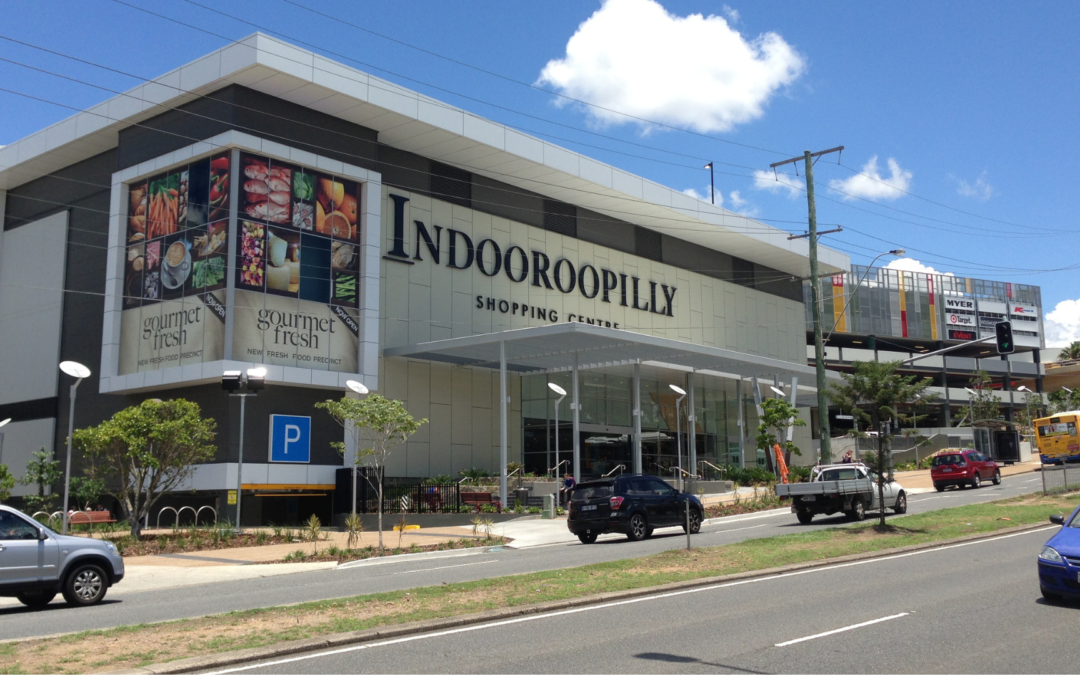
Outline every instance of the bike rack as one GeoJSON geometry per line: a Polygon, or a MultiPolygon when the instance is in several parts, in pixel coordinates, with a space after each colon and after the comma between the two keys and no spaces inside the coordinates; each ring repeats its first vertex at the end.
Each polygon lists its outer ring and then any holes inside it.
{"type": "Polygon", "coordinates": [[[204,509],[209,509],[213,515],[214,519],[214,524],[216,527],[218,520],[216,509],[213,507],[208,505],[204,505],[197,510],[196,515],[196,527],[198,523],[199,516],[204,509]]]}
{"type": "Polygon", "coordinates": [[[193,526],[197,526],[197,511],[193,507],[189,506],[182,506],[177,512],[177,517],[176,526],[179,527],[180,526],[179,521],[180,515],[186,511],[192,511],[194,520],[193,526]]]}
{"type": "Polygon", "coordinates": [[[174,527],[179,525],[178,524],[179,519],[177,509],[167,506],[160,509],[156,521],[156,529],[161,529],[160,521],[161,515],[167,510],[174,512],[174,527]]]}

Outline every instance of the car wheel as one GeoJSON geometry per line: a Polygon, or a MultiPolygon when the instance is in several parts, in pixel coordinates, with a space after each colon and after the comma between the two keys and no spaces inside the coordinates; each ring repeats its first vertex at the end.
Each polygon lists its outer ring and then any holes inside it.
{"type": "Polygon", "coordinates": [[[851,510],[845,513],[850,521],[861,521],[865,519],[865,506],[861,500],[856,500],[851,510]]]}
{"type": "Polygon", "coordinates": [[[936,484],[935,482],[934,487],[937,492],[942,492],[945,490],[945,486],[937,483],[936,484]]]}
{"type": "Polygon", "coordinates": [[[586,533],[582,533],[577,535],[582,544],[590,544],[594,543],[597,539],[597,534],[586,533]]]}
{"type": "Polygon", "coordinates": [[[973,476],[971,483],[971,487],[974,489],[979,489],[981,486],[981,479],[980,475],[976,472],[973,476]]]}
{"type": "Polygon", "coordinates": [[[1056,603],[1061,601],[1061,596],[1057,594],[1049,592],[1044,588],[1040,588],[1043,598],[1047,601],[1052,603],[1056,603]]]}
{"type": "MultiPolygon", "coordinates": [[[[699,513],[696,509],[691,509],[689,513],[689,534],[696,534],[700,532],[702,521],[701,515],[699,513]]],[[[685,533],[688,530],[686,522],[682,525],[685,533]]]]}
{"type": "Polygon", "coordinates": [[[107,578],[104,572],[99,566],[91,564],[77,566],[66,578],[63,589],[64,598],[70,605],[87,606],[95,604],[105,597],[108,585],[107,578]]]}
{"type": "Polygon", "coordinates": [[[798,521],[802,524],[807,525],[811,523],[813,518],[813,514],[809,511],[799,510],[797,514],[798,521]]]}
{"type": "Polygon", "coordinates": [[[19,594],[16,598],[24,605],[31,608],[40,608],[49,604],[56,596],[56,592],[44,591],[39,592],[34,592],[19,594]]]}
{"type": "Polygon", "coordinates": [[[907,501],[905,493],[900,493],[897,499],[896,504],[894,508],[894,513],[899,514],[905,514],[907,510],[907,501]]]}
{"type": "Polygon", "coordinates": [[[1000,485],[1002,480],[1000,470],[995,470],[995,473],[992,482],[995,485],[1000,485]]]}
{"type": "Polygon", "coordinates": [[[632,541],[640,541],[646,538],[648,529],[647,523],[644,517],[640,514],[634,514],[630,517],[629,524],[629,529],[627,533],[628,538],[632,541]]]}

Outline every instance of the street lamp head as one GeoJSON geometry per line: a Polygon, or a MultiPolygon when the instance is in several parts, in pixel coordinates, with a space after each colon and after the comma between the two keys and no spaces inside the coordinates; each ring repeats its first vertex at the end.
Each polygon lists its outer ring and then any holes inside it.
{"type": "Polygon", "coordinates": [[[779,396],[783,397],[785,395],[784,391],[780,389],[775,386],[770,385],[770,389],[779,396]]]}
{"type": "Polygon", "coordinates": [[[247,369],[247,386],[249,391],[256,392],[265,388],[265,380],[267,373],[267,368],[260,366],[247,369]]]}
{"type": "Polygon", "coordinates": [[[964,389],[970,394],[975,395],[977,395],[977,392],[969,388],[965,387],[964,389]]]}
{"type": "Polygon", "coordinates": [[[676,385],[670,383],[670,389],[681,396],[686,396],[686,391],[676,385]]]}
{"type": "Polygon", "coordinates": [[[238,370],[229,370],[224,372],[222,378],[222,388],[227,391],[231,392],[239,390],[242,384],[242,372],[238,370]]]}
{"type": "Polygon", "coordinates": [[[906,254],[906,250],[904,249],[893,249],[895,250],[890,250],[889,253],[896,256],[902,256],[906,254]]]}
{"type": "Polygon", "coordinates": [[[712,169],[713,167],[713,162],[710,162],[703,167],[703,168],[712,169]]]}
{"type": "Polygon", "coordinates": [[[12,418],[7,418],[1,421],[0,422],[0,427],[4,427],[12,421],[12,418]]]}
{"type": "Polygon", "coordinates": [[[548,387],[555,393],[562,397],[566,396],[567,394],[566,390],[560,386],[552,382],[548,382],[548,387]]]}
{"type": "Polygon", "coordinates": [[[365,385],[358,381],[354,380],[348,380],[345,385],[352,391],[360,395],[365,395],[369,393],[369,389],[365,385]]]}
{"type": "Polygon", "coordinates": [[[1067,387],[1064,387],[1063,385],[1062,389],[1068,393],[1071,394],[1073,393],[1073,390],[1067,387]]]}
{"type": "Polygon", "coordinates": [[[74,361],[64,361],[59,364],[61,371],[70,376],[80,380],[90,376],[91,372],[89,368],[82,364],[74,361]]]}
{"type": "Polygon", "coordinates": [[[1024,385],[1020,385],[1017,389],[1019,391],[1024,391],[1030,393],[1034,393],[1024,385]]]}

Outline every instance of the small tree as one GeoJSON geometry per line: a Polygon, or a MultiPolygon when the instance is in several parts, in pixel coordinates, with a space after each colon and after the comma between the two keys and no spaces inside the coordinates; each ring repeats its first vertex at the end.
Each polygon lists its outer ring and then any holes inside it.
{"type": "Polygon", "coordinates": [[[31,513],[39,511],[50,512],[56,502],[57,496],[53,494],[46,494],[46,490],[49,489],[63,477],[59,461],[51,458],[49,452],[42,446],[39,451],[33,452],[31,461],[27,464],[27,472],[20,482],[24,485],[36,485],[38,493],[25,496],[26,507],[31,513]]]}
{"type": "Polygon", "coordinates": [[[1061,350],[1058,357],[1058,361],[1063,361],[1080,360],[1080,341],[1074,341],[1070,344],[1061,350]]]}
{"type": "Polygon", "coordinates": [[[971,423],[984,420],[997,420],[1000,414],[999,403],[992,388],[992,381],[987,371],[979,370],[971,382],[971,388],[976,392],[972,402],[972,409],[974,418],[971,423]]]}
{"type": "Polygon", "coordinates": [[[74,477],[71,482],[70,494],[74,497],[77,507],[87,510],[91,509],[94,502],[96,502],[107,490],[104,480],[96,477],[74,477]]]}
{"type": "Polygon", "coordinates": [[[1080,388],[1076,388],[1070,394],[1063,389],[1048,394],[1049,404],[1048,412],[1052,414],[1071,411],[1080,409],[1080,388]]]}
{"type": "MultiPolygon", "coordinates": [[[[323,409],[345,428],[357,450],[354,460],[354,464],[360,464],[362,459],[366,458],[379,477],[377,481],[379,549],[383,550],[382,522],[383,508],[383,482],[380,476],[385,469],[387,460],[394,448],[405,441],[429,420],[415,420],[408,412],[400,401],[387,399],[379,394],[372,394],[363,399],[345,398],[338,400],[331,399],[315,404],[316,408],[323,409]]],[[[344,456],[346,447],[344,442],[334,442],[333,446],[344,456]]]]}
{"type": "MultiPolygon", "coordinates": [[[[764,451],[766,457],[771,459],[773,446],[778,443],[778,439],[786,435],[787,428],[791,426],[805,426],[805,421],[799,418],[797,408],[783,398],[770,398],[762,400],[762,413],[757,430],[756,444],[758,449],[764,451]]],[[[785,440],[780,444],[784,452],[785,463],[790,465],[792,454],[801,456],[801,451],[791,442],[785,440]]]]}
{"type": "Polygon", "coordinates": [[[139,538],[141,534],[141,523],[162,495],[179,487],[193,474],[195,464],[213,459],[216,449],[212,442],[215,436],[216,422],[212,419],[203,419],[198,404],[182,399],[166,401],[151,399],[121,411],[97,426],[75,431],[74,442],[95,461],[92,478],[103,479],[110,488],[110,493],[119,500],[131,527],[132,537],[139,538]]]}
{"type": "Polygon", "coordinates": [[[871,362],[855,361],[852,373],[841,373],[844,382],[830,387],[830,397],[844,412],[870,424],[870,428],[878,431],[875,469],[878,474],[878,483],[881,527],[885,525],[884,486],[887,463],[887,441],[892,437],[894,429],[884,424],[886,420],[898,419],[902,421],[910,418],[897,413],[898,404],[912,402],[918,394],[923,400],[931,400],[936,396],[926,391],[933,381],[929,378],[899,375],[895,372],[901,362],[871,362]]]}
{"type": "Polygon", "coordinates": [[[0,463],[0,503],[3,503],[10,499],[10,497],[16,483],[15,476],[9,471],[8,466],[0,463]]]}

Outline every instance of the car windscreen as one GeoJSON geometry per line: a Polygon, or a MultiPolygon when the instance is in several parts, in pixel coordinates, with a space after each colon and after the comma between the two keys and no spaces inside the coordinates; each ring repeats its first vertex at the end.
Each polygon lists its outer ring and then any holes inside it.
{"type": "Polygon", "coordinates": [[[572,497],[573,501],[583,501],[601,498],[607,498],[612,496],[614,492],[612,483],[589,483],[578,486],[574,491],[572,497]]]}
{"type": "Polygon", "coordinates": [[[846,480],[853,480],[860,477],[857,472],[853,467],[852,469],[835,469],[823,471],[819,480],[825,481],[846,480]]]}
{"type": "Polygon", "coordinates": [[[961,465],[965,464],[964,456],[957,454],[949,454],[947,455],[943,455],[935,456],[932,462],[932,466],[961,465]]]}

